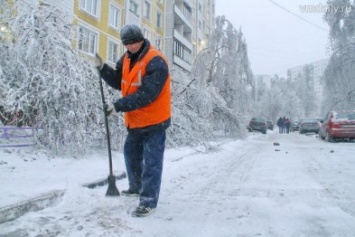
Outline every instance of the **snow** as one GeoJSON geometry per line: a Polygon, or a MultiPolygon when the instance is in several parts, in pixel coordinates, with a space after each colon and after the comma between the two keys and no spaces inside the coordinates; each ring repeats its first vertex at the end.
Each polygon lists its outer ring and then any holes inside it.
{"type": "MultiPolygon", "coordinates": [[[[106,197],[107,186],[90,189],[81,186],[82,184],[108,177],[108,160],[107,151],[96,151],[84,158],[58,157],[47,158],[43,152],[26,149],[0,149],[0,208],[42,195],[53,190],[65,190],[64,195],[54,204],[40,211],[32,211],[14,220],[0,224],[0,236],[144,236],[177,236],[211,236],[309,236],[316,237],[333,236],[346,237],[355,236],[355,187],[352,182],[355,178],[354,143],[348,142],[329,143],[321,140],[314,134],[279,134],[274,130],[265,135],[250,132],[245,140],[222,140],[215,143],[214,149],[201,147],[168,149],[165,156],[163,180],[158,207],[152,215],[142,218],[134,218],[129,215],[138,203],[138,199],[130,197],[106,197]]],[[[124,171],[123,155],[118,152],[113,152],[113,163],[114,173],[120,173],[124,171]]],[[[117,189],[122,190],[127,189],[127,178],[116,181],[117,189]]]]}

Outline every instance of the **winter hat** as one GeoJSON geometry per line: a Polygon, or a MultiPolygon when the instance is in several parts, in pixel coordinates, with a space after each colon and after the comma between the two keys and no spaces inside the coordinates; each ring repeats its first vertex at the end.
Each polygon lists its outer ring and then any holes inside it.
{"type": "Polygon", "coordinates": [[[140,28],[136,25],[132,24],[128,24],[127,26],[126,24],[123,28],[122,27],[120,32],[121,38],[121,40],[124,46],[125,45],[139,42],[145,39],[140,28]]]}

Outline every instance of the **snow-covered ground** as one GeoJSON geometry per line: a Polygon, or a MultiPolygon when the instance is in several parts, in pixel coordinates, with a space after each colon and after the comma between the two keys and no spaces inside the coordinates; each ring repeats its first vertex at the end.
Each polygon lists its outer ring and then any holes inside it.
{"type": "MultiPolygon", "coordinates": [[[[328,143],[319,139],[316,135],[282,134],[272,131],[265,135],[251,132],[246,140],[227,141],[219,142],[218,149],[188,148],[167,150],[165,158],[163,180],[159,205],[153,214],[144,218],[132,218],[129,213],[138,205],[138,198],[121,197],[105,197],[107,186],[90,189],[82,187],[82,184],[108,177],[108,160],[106,151],[99,151],[83,159],[61,158],[46,158],[42,152],[31,152],[25,149],[0,149],[0,207],[11,205],[53,190],[66,190],[57,203],[40,211],[32,211],[12,221],[0,224],[0,236],[29,236],[68,236],[72,237],[89,236],[95,237],[100,236],[195,237],[268,236],[351,237],[355,236],[355,143],[328,143]],[[275,141],[281,145],[275,146],[275,141]]],[[[124,172],[123,154],[113,152],[115,174],[124,172]]],[[[116,182],[118,190],[127,189],[127,178],[116,182]]]]}

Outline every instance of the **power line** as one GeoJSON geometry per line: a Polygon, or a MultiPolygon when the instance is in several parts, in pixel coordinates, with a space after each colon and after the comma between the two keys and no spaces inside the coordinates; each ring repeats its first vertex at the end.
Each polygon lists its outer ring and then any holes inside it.
{"type": "Polygon", "coordinates": [[[307,23],[312,25],[321,30],[326,31],[327,31],[327,30],[320,26],[311,22],[306,19],[305,19],[302,17],[292,12],[286,8],[272,0],[267,0],[270,2],[287,12],[296,17],[302,20],[303,21],[307,22],[307,23]]]}

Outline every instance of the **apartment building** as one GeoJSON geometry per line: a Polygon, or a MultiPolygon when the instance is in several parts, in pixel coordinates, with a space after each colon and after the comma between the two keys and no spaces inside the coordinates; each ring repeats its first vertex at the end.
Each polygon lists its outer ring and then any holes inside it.
{"type": "Polygon", "coordinates": [[[96,52],[100,54],[106,62],[114,65],[117,60],[123,51],[123,48],[120,43],[119,38],[119,32],[124,20],[124,8],[125,10],[124,0],[110,0],[106,1],[94,0],[74,0],[72,16],[74,24],[77,25],[77,36],[75,40],[75,46],[82,54],[90,57],[94,57],[96,52]]]}
{"type": "Polygon", "coordinates": [[[214,25],[215,11],[215,0],[73,0],[23,0],[34,4],[43,3],[56,6],[66,12],[73,23],[78,26],[75,39],[73,39],[73,45],[86,57],[92,58],[98,52],[103,57],[105,61],[113,65],[125,50],[123,46],[120,42],[120,30],[123,25],[133,23],[140,26],[146,38],[165,54],[171,66],[177,66],[188,72],[190,71],[195,58],[200,51],[207,47],[209,37],[214,25]]]}
{"type": "MultiPolygon", "coordinates": [[[[74,5],[72,11],[69,7],[71,0],[62,0],[62,8],[73,12],[74,23],[79,26],[78,38],[76,47],[85,54],[93,57],[95,52],[99,52],[107,62],[114,64],[118,58],[124,51],[122,44],[120,44],[119,35],[120,28],[124,25],[133,23],[140,26],[146,38],[164,53],[172,66],[177,66],[188,72],[190,71],[194,60],[199,52],[203,49],[207,47],[207,42],[214,25],[215,11],[215,0],[74,0],[74,5]]],[[[49,0],[55,2],[59,1],[49,0]]]]}
{"type": "Polygon", "coordinates": [[[140,26],[145,37],[160,50],[164,50],[165,38],[165,8],[166,10],[165,0],[73,0],[27,0],[35,2],[44,2],[55,6],[63,10],[71,17],[74,24],[78,26],[75,39],[73,39],[75,47],[86,57],[94,57],[96,52],[100,54],[106,62],[114,66],[116,62],[125,50],[120,40],[120,30],[123,25],[128,24],[136,24],[140,26]]]}
{"type": "Polygon", "coordinates": [[[311,76],[312,79],[316,97],[319,101],[322,99],[322,94],[323,90],[322,79],[323,74],[328,64],[328,59],[325,59],[307,64],[302,65],[292,68],[288,69],[288,79],[294,81],[301,77],[303,77],[306,72],[305,73],[306,67],[307,66],[311,69],[310,72],[311,72],[309,76],[311,76]]]}
{"type": "Polygon", "coordinates": [[[165,50],[164,50],[170,62],[189,72],[194,60],[200,51],[207,47],[208,40],[214,25],[215,13],[215,0],[172,0],[170,1],[166,0],[167,2],[166,20],[167,24],[166,29],[167,42],[165,50]]]}

